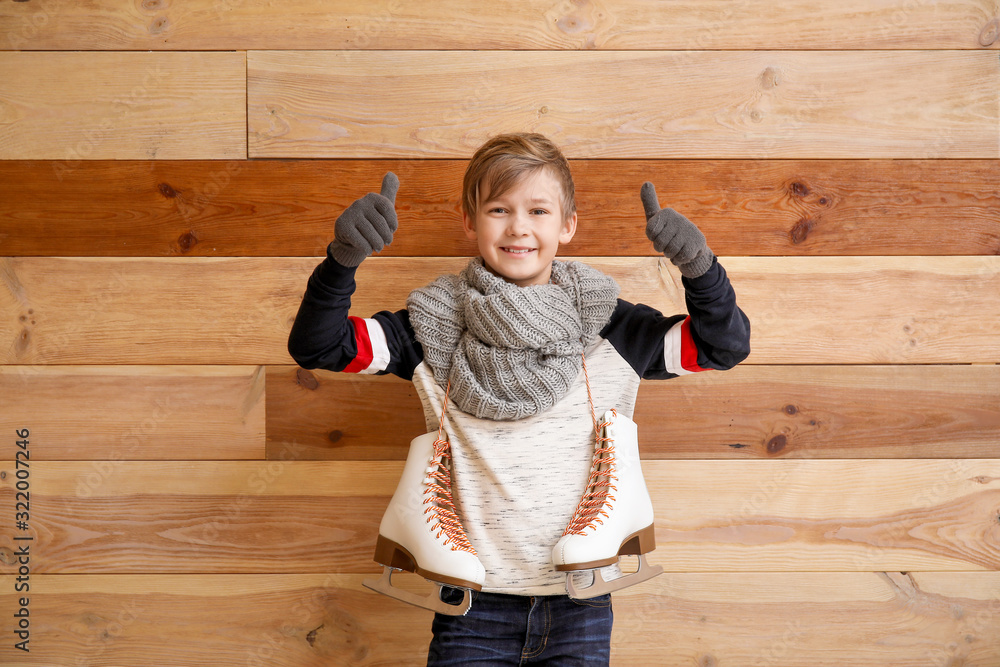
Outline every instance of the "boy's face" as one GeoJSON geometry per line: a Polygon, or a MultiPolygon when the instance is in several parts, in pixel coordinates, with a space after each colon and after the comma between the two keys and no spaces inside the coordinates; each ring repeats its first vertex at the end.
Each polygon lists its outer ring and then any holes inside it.
{"type": "Polygon", "coordinates": [[[527,175],[501,196],[495,197],[486,192],[474,219],[463,213],[463,225],[468,238],[477,241],[480,253],[490,271],[519,286],[538,285],[549,283],[551,266],[559,245],[570,241],[575,233],[577,222],[576,212],[565,218],[561,208],[562,190],[560,184],[547,168],[543,168],[527,175]]]}

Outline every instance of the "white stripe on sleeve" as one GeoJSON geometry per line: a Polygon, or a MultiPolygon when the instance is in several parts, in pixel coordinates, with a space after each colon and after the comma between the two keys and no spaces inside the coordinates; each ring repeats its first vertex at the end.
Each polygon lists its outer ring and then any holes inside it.
{"type": "Polygon", "coordinates": [[[378,321],[374,319],[364,319],[371,345],[373,358],[370,364],[366,369],[359,371],[362,374],[374,374],[386,369],[390,361],[390,353],[388,348],[387,341],[384,331],[378,321]]]}
{"type": "Polygon", "coordinates": [[[683,368],[682,363],[682,327],[685,320],[681,320],[669,329],[664,337],[664,359],[667,372],[678,375],[690,374],[693,372],[683,368]]]}

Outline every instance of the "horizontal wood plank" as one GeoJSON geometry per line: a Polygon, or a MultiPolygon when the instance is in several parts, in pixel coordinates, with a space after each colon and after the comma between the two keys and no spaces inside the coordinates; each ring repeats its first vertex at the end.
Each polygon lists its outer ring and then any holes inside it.
{"type": "Polygon", "coordinates": [[[992,52],[935,51],[795,52],[774,51],[564,52],[312,51],[257,51],[247,53],[249,152],[250,157],[467,157],[491,134],[507,131],[538,131],[552,137],[571,158],[999,158],[1000,149],[1000,64],[992,52]]]}
{"type": "MultiPolygon", "coordinates": [[[[613,664],[685,667],[692,665],[746,665],[842,667],[845,663],[862,667],[924,667],[929,664],[989,665],[1000,660],[1000,574],[994,572],[914,573],[668,573],[614,595],[613,664]]],[[[302,575],[36,575],[32,577],[30,655],[16,650],[9,641],[0,645],[0,661],[12,667],[75,667],[82,658],[89,664],[150,664],[185,667],[231,664],[277,667],[319,667],[334,664],[424,666],[432,614],[373,593],[361,586],[362,575],[317,574],[302,575]]],[[[0,592],[0,609],[12,614],[17,602],[7,585],[0,592]]]]}
{"type": "Polygon", "coordinates": [[[30,3],[0,3],[0,49],[487,49],[731,49],[735,44],[744,49],[824,49],[881,48],[970,49],[997,46],[997,9],[987,0],[964,0],[945,4],[892,1],[875,4],[857,0],[822,6],[798,0],[748,0],[737,5],[720,2],[651,3],[640,0],[614,0],[599,3],[543,0],[522,0],[494,5],[457,0],[389,1],[360,3],[343,0],[289,0],[278,5],[258,0],[235,1],[193,0],[177,4],[148,3],[131,7],[112,0],[93,1],[85,8],[64,0],[36,0],[30,3]]]}
{"type": "Polygon", "coordinates": [[[65,174],[89,159],[227,159],[246,158],[245,53],[114,53],[112,52],[0,52],[0,71],[5,72],[0,84],[0,159],[57,159],[56,174],[65,174]]]}
{"type": "MultiPolygon", "coordinates": [[[[33,462],[30,468],[30,531],[16,534],[33,536],[31,573],[370,573],[378,569],[371,560],[379,522],[398,481],[402,464],[395,462],[311,462],[286,460],[265,462],[33,462]]],[[[674,571],[763,571],[1000,570],[1000,526],[996,517],[1000,500],[1000,459],[943,460],[884,460],[644,461],[643,470],[656,512],[657,548],[650,559],[674,571]]],[[[14,517],[15,465],[7,461],[0,477],[0,508],[5,516],[14,517]]],[[[16,572],[12,523],[0,527],[0,574],[16,572]]]]}
{"type": "MultiPolygon", "coordinates": [[[[0,364],[288,364],[287,339],[309,277],[321,258],[27,258],[0,258],[0,339],[8,342],[0,364]]],[[[1000,362],[996,312],[1000,312],[1000,257],[918,257],[770,258],[732,257],[723,259],[741,306],[752,322],[751,364],[889,364],[1000,362]]],[[[352,312],[368,317],[379,310],[404,308],[407,294],[441,274],[460,271],[467,261],[461,258],[374,258],[361,264],[352,312]]],[[[684,293],[679,274],[665,259],[649,258],[588,258],[588,263],[614,277],[622,287],[621,298],[647,304],[667,314],[685,312],[684,293]]]]}
{"type": "MultiPolygon", "coordinates": [[[[267,451],[270,459],[403,460],[411,437],[427,428],[412,384],[396,377],[374,378],[287,366],[268,367],[264,400],[264,372],[256,367],[0,366],[0,393],[8,398],[0,409],[0,425],[9,431],[29,429],[37,460],[138,460],[263,459],[266,403],[267,451]]],[[[643,455],[647,458],[743,458],[750,457],[859,458],[988,458],[1000,455],[995,435],[1000,429],[1000,366],[740,366],[727,372],[688,376],[673,382],[645,382],[639,394],[635,417],[643,437],[643,455]]]]}
{"type": "Polygon", "coordinates": [[[33,460],[260,459],[264,456],[265,413],[264,368],[253,366],[0,366],[0,431],[7,433],[28,429],[33,460]]]}
{"type": "MultiPolygon", "coordinates": [[[[382,256],[466,256],[477,251],[461,230],[460,191],[465,162],[460,160],[374,160],[84,161],[71,171],[59,170],[60,161],[0,160],[0,254],[10,256],[321,256],[333,235],[333,222],[353,200],[376,188],[386,170],[396,172],[402,183],[396,202],[401,228],[382,256]]],[[[580,224],[565,253],[584,256],[655,254],[645,235],[638,190],[646,179],[655,183],[662,203],[683,212],[702,229],[715,253],[722,255],[989,255],[1000,253],[1000,160],[572,160],[580,224]]]]}
{"type": "MultiPolygon", "coordinates": [[[[639,391],[634,417],[639,429],[643,459],[676,458],[991,458],[1000,456],[1000,366],[899,365],[895,366],[740,366],[723,373],[701,373],[666,382],[644,381],[639,391]]],[[[428,428],[412,383],[395,377],[376,378],[289,366],[267,368],[267,454],[273,460],[294,456],[300,459],[405,460],[410,439],[428,428]]]]}

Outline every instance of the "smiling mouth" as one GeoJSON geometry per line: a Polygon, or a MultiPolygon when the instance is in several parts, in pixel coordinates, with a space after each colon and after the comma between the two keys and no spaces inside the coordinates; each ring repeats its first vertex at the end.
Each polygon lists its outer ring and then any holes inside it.
{"type": "Polygon", "coordinates": [[[507,253],[521,255],[527,254],[535,250],[532,248],[521,248],[503,247],[500,249],[507,253]]]}

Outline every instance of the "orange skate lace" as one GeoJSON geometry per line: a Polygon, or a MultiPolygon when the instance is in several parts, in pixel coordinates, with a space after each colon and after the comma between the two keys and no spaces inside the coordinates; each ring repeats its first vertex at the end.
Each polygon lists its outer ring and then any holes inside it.
{"type": "Polygon", "coordinates": [[[586,528],[594,529],[598,523],[603,524],[601,517],[608,518],[606,509],[610,509],[615,498],[610,492],[618,489],[613,485],[617,479],[613,440],[602,435],[610,422],[598,421],[594,407],[585,358],[583,357],[583,367],[595,436],[595,449],[590,478],[584,494],[563,534],[583,534],[586,528]]]}
{"type": "Polygon", "coordinates": [[[437,438],[434,443],[434,450],[429,464],[424,504],[429,506],[423,512],[428,515],[427,522],[436,521],[437,538],[444,536],[453,551],[461,550],[478,555],[468,538],[457,514],[451,491],[451,451],[450,444],[444,434],[443,427],[450,389],[450,380],[447,386],[442,409],[437,438]]]}

